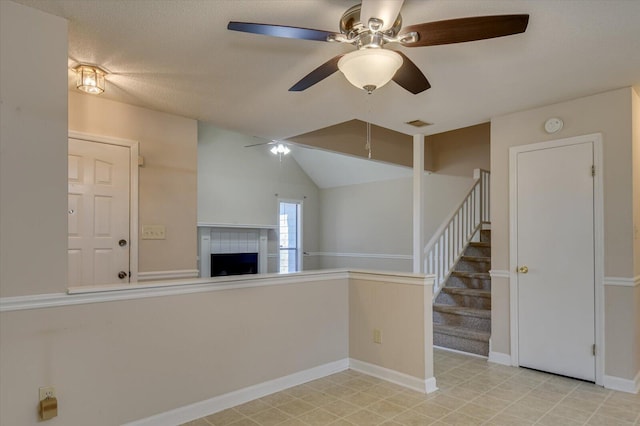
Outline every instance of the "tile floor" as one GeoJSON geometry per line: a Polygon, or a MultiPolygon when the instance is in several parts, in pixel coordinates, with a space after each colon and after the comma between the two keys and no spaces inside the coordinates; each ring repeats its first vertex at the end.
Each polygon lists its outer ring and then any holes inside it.
{"type": "Polygon", "coordinates": [[[575,425],[640,425],[640,396],[608,390],[588,383],[520,368],[509,367],[490,363],[482,359],[436,350],[434,354],[436,379],[440,390],[426,395],[350,370],[297,386],[185,424],[185,426],[267,426],[276,425],[287,426],[332,425],[336,426],[369,425],[544,425],[570,426],[575,425]]]}

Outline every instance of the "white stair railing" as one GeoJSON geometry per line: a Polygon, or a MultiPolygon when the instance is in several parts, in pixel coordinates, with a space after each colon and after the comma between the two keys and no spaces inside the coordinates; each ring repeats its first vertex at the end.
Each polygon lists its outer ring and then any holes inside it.
{"type": "Polygon", "coordinates": [[[424,267],[425,273],[435,275],[434,292],[434,298],[438,295],[444,283],[451,273],[453,267],[462,255],[475,233],[481,228],[482,224],[490,222],[489,188],[490,172],[475,168],[474,175],[475,183],[462,202],[449,216],[438,229],[425,247],[424,267]]]}

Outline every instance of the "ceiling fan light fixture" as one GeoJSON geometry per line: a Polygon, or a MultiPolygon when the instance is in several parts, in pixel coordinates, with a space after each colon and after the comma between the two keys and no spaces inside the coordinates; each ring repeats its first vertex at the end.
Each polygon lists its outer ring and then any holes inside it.
{"type": "Polygon", "coordinates": [[[75,68],[77,76],[76,83],[76,87],[80,90],[90,94],[100,94],[104,92],[105,88],[105,78],[106,72],[97,66],[81,64],[75,68]]]}
{"type": "Polygon", "coordinates": [[[290,151],[290,149],[285,145],[281,143],[280,143],[270,148],[270,152],[275,155],[287,155],[290,151]]]}
{"type": "Polygon", "coordinates": [[[380,49],[372,49],[364,48],[344,55],[338,62],[338,67],[351,84],[370,93],[370,92],[387,84],[393,77],[398,69],[402,66],[403,60],[399,54],[392,50],[380,49]]]}

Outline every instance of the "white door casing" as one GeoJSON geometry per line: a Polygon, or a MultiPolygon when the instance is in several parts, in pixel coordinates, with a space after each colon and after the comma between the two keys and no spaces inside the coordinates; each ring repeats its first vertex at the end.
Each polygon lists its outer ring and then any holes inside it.
{"type": "Polygon", "coordinates": [[[69,286],[137,282],[137,212],[138,146],[137,142],[84,134],[76,132],[69,132],[69,221],[68,256],[69,286]],[[122,279],[117,276],[121,270],[128,274],[122,279]],[[120,240],[126,240],[126,245],[120,246],[120,240]]]}
{"type": "Polygon", "coordinates": [[[510,208],[511,356],[514,364],[602,383],[604,359],[603,318],[602,191],[601,137],[597,134],[510,148],[510,208]],[[523,266],[528,267],[528,273],[518,273],[517,269],[523,266]],[[596,167],[596,177],[591,176],[591,165],[596,167]],[[598,349],[594,358],[591,351],[594,343],[598,349]]]}

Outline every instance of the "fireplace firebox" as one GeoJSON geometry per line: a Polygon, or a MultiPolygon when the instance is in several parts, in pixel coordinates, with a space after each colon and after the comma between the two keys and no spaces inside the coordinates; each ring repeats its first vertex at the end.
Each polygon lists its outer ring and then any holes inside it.
{"type": "Polygon", "coordinates": [[[211,254],[211,277],[233,275],[254,274],[258,274],[258,253],[226,253],[222,254],[211,254]]]}

